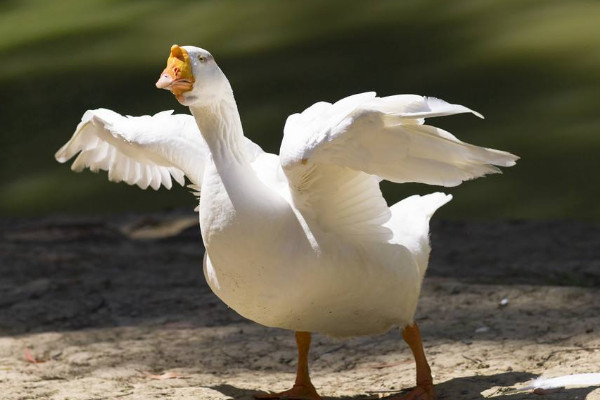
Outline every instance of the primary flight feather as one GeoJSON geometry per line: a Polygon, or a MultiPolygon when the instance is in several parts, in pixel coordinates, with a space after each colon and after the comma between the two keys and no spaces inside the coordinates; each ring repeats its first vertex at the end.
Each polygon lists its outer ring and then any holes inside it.
{"type": "Polygon", "coordinates": [[[435,211],[452,198],[442,193],[410,197],[388,208],[378,185],[382,179],[398,183],[415,182],[450,187],[515,164],[518,156],[465,143],[448,132],[425,124],[426,118],[464,113],[479,114],[465,107],[430,97],[407,95],[378,97],[373,93],[354,94],[335,103],[320,102],[288,118],[279,156],[265,152],[245,137],[231,86],[210,53],[198,47],[174,45],[156,86],[171,91],[180,103],[189,107],[192,116],[163,112],[150,117],[124,117],[105,108],[86,112],[72,139],[55,154],[58,161],[64,162],[78,154],[72,169],[108,170],[109,179],[148,188],[171,187],[171,178],[182,184],[184,175],[201,194],[198,206],[201,232],[206,250],[204,274],[213,292],[241,315],[264,325],[295,330],[299,354],[297,379],[289,391],[256,395],[260,398],[320,399],[309,378],[307,357],[312,331],[340,337],[381,333],[397,325],[414,354],[417,367],[417,385],[405,398],[431,400],[436,396],[414,315],[430,252],[428,222],[435,211]]]}

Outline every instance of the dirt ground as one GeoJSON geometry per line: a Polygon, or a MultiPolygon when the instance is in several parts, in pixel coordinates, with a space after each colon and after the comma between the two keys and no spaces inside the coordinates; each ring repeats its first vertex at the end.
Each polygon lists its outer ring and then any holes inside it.
{"type": "MultiPolygon", "coordinates": [[[[53,216],[43,219],[0,219],[0,400],[43,399],[64,400],[137,399],[249,399],[259,390],[287,390],[294,378],[296,357],[293,333],[263,327],[242,318],[218,300],[208,288],[200,271],[203,251],[193,213],[173,212],[149,216],[131,215],[107,218],[53,216]]],[[[494,398],[510,400],[538,398],[531,391],[519,392],[513,389],[538,376],[554,376],[584,372],[600,372],[600,226],[573,222],[518,222],[472,223],[441,221],[432,226],[433,255],[417,313],[440,399],[473,399],[494,398]]],[[[414,384],[414,366],[410,352],[396,329],[384,335],[340,341],[315,334],[310,356],[313,382],[323,396],[332,399],[372,399],[389,396],[414,384]]],[[[600,387],[560,389],[546,394],[545,399],[600,399],[600,387]]]]}

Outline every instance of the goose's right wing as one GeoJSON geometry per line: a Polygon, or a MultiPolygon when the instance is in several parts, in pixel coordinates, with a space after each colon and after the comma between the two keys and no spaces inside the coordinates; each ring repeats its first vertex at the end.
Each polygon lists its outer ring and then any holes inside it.
{"type": "Polygon", "coordinates": [[[171,178],[184,186],[186,175],[196,189],[201,187],[205,161],[209,155],[209,150],[197,127],[195,120],[191,115],[173,115],[171,111],[164,111],[151,116],[134,117],[121,115],[108,109],[87,110],[69,141],[56,152],[55,157],[62,164],[77,155],[71,167],[74,171],[79,172],[86,168],[96,172],[100,170],[108,171],[109,180],[118,182],[123,181],[131,185],[136,185],[143,189],[150,187],[156,190],[163,186],[170,190],[172,185],[171,178]]]}

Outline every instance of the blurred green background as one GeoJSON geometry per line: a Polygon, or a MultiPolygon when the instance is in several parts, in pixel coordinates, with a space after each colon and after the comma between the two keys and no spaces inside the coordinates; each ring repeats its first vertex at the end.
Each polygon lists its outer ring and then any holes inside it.
{"type": "MultiPolygon", "coordinates": [[[[0,215],[36,215],[48,213],[103,213],[132,210],[140,211],[179,207],[194,208],[194,199],[181,187],[155,192],[108,182],[106,173],[74,173],[53,159],[54,152],[70,137],[85,110],[101,107],[132,115],[150,114],[167,109],[188,112],[167,93],[153,87],[173,44],[202,46],[212,52],[233,85],[247,135],[267,150],[277,153],[286,116],[320,100],[333,101],[357,92],[375,90],[381,95],[412,93],[433,96],[473,108],[486,116],[485,121],[466,115],[430,120],[468,142],[513,152],[523,158],[515,168],[444,191],[455,195],[455,200],[439,212],[444,218],[495,219],[501,218],[582,219],[600,220],[600,189],[597,176],[600,167],[600,1],[518,1],[514,0],[402,1],[221,1],[5,0],[0,2],[0,112],[1,122],[0,215]]],[[[417,184],[383,185],[390,203],[412,193],[427,193],[440,189],[417,184]]]]}

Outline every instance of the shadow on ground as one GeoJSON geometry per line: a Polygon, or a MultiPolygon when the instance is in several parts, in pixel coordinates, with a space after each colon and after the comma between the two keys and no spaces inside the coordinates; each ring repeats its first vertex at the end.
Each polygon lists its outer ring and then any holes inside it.
{"type": "MultiPolygon", "coordinates": [[[[126,215],[108,218],[72,217],[50,217],[43,219],[0,220],[0,272],[2,279],[0,286],[0,335],[51,330],[66,330],[142,324],[160,319],[168,320],[170,315],[176,314],[200,327],[244,321],[223,305],[208,289],[202,273],[203,246],[195,220],[197,216],[191,212],[177,211],[168,213],[149,215],[126,215]],[[193,225],[176,236],[153,240],[133,240],[123,227],[161,227],[173,220],[190,218],[193,225]],[[209,322],[198,319],[199,310],[206,306],[220,312],[209,322]]],[[[433,250],[428,278],[447,278],[470,284],[501,284],[511,287],[517,284],[550,286],[600,286],[600,227],[590,224],[567,222],[518,222],[474,223],[443,221],[432,224],[433,250]]],[[[523,305],[522,313],[535,313],[536,304],[523,305]]],[[[475,298],[466,313],[476,313],[480,305],[475,298]]],[[[458,284],[449,290],[457,292],[466,289],[458,284]]],[[[546,305],[546,311],[551,312],[555,305],[546,305]]]]}
{"type": "MultiPolygon", "coordinates": [[[[490,375],[480,375],[456,378],[437,384],[436,389],[438,400],[455,399],[456,394],[460,395],[460,400],[483,400],[491,397],[501,400],[531,400],[532,391],[522,392],[508,389],[508,387],[536,378],[533,374],[522,372],[509,372],[490,375]],[[492,388],[496,389],[488,394],[492,388]]],[[[549,400],[570,400],[585,399],[589,393],[598,387],[591,388],[565,389],[545,392],[544,399],[549,400]]],[[[256,391],[225,384],[209,387],[228,397],[241,400],[246,399],[251,400],[256,391]]],[[[352,400],[379,399],[378,395],[358,395],[354,396],[331,397],[323,396],[327,400],[352,400]]],[[[394,393],[381,399],[392,399],[394,393]]]]}

